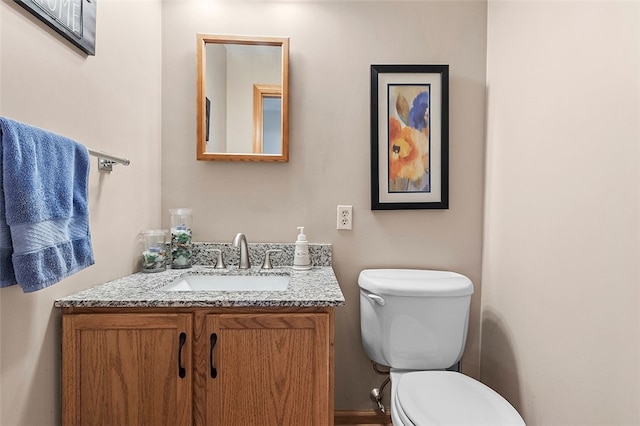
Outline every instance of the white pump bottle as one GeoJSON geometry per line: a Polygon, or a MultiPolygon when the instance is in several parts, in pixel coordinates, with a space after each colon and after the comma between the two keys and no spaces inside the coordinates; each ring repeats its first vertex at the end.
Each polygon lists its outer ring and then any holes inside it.
{"type": "Polygon", "coordinates": [[[309,253],[309,249],[308,242],[304,233],[304,227],[300,226],[296,228],[300,231],[295,244],[294,258],[293,265],[293,269],[298,270],[306,270],[311,269],[311,263],[309,253]]]}

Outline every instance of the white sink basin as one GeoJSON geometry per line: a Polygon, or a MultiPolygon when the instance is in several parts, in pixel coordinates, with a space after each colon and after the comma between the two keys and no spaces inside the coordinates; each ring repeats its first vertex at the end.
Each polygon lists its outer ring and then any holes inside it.
{"type": "Polygon", "coordinates": [[[178,278],[171,283],[160,288],[160,290],[167,291],[286,291],[290,278],[288,275],[205,275],[187,274],[178,278]]]}

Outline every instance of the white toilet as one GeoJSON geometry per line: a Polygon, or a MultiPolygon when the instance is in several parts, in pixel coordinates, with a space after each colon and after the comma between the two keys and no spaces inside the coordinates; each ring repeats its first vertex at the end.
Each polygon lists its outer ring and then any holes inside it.
{"type": "Polygon", "coordinates": [[[467,334],[470,301],[474,286],[467,277],[453,272],[428,270],[390,269],[371,269],[362,271],[359,276],[361,312],[361,335],[365,350],[372,361],[391,368],[391,411],[392,421],[395,426],[404,425],[498,426],[507,425],[526,425],[519,414],[502,396],[483,384],[458,372],[445,370],[458,363],[464,350],[467,334]]]}

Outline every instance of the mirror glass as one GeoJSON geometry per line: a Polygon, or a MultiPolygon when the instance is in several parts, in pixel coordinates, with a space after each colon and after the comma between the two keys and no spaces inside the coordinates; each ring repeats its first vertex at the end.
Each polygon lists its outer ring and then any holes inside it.
{"type": "Polygon", "coordinates": [[[245,161],[265,161],[288,162],[288,65],[289,43],[287,38],[263,37],[226,36],[198,34],[197,65],[197,160],[245,161]]]}

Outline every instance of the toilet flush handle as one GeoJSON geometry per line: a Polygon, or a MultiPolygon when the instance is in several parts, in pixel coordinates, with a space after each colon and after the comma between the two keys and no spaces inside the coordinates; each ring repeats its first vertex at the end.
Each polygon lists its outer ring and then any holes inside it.
{"type": "Polygon", "coordinates": [[[384,298],[375,294],[369,293],[367,293],[366,296],[373,301],[378,304],[382,306],[384,306],[386,302],[385,302],[384,298]]]}

